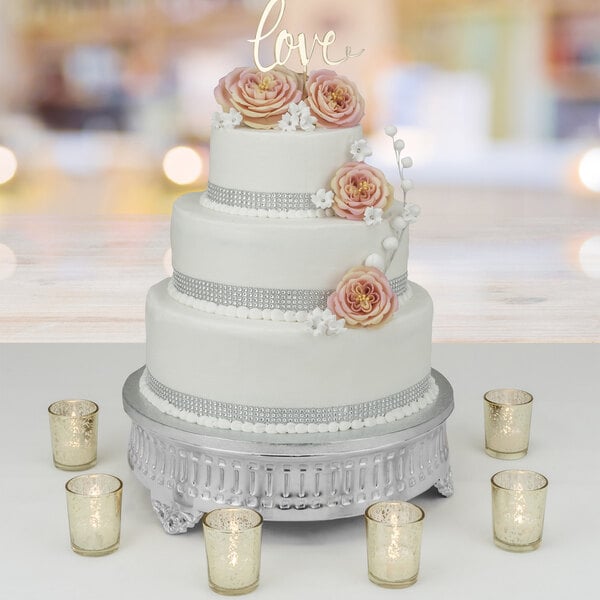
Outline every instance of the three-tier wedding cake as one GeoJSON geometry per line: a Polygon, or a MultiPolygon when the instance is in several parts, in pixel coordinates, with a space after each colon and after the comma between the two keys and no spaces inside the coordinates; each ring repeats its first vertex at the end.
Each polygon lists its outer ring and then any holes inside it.
{"type": "MultiPolygon", "coordinates": [[[[204,494],[207,503],[252,503],[260,509],[274,506],[269,494],[269,464],[264,464],[265,485],[255,484],[261,464],[248,462],[248,490],[241,490],[240,467],[233,458],[230,465],[233,491],[226,499],[225,466],[219,482],[202,487],[199,476],[186,475],[191,468],[202,469],[203,446],[213,439],[257,441],[269,444],[270,456],[315,434],[328,443],[352,439],[352,432],[369,429],[371,438],[403,429],[403,423],[437,402],[438,384],[431,367],[432,300],[425,290],[407,279],[408,229],[420,211],[406,199],[412,185],[404,171],[413,165],[394,126],[385,129],[400,172],[397,194],[382,172],[367,162],[372,153],[360,126],[365,104],[354,82],[328,69],[313,71],[307,78],[282,66],[265,73],[256,68],[236,68],[220,81],[214,93],[221,110],[214,115],[210,144],[210,172],[207,192],[184,195],[174,205],[171,228],[173,276],[155,285],[148,293],[146,310],[147,362],[139,377],[139,396],[156,410],[181,424],[181,430],[199,434],[198,451],[173,449],[173,457],[182,456],[190,504],[204,494]]],[[[441,419],[434,424],[430,463],[419,467],[432,478],[446,461],[445,431],[438,429],[441,419]]],[[[147,461],[163,464],[144,449],[145,437],[134,429],[129,460],[140,463],[143,477],[148,477],[147,461]]],[[[290,470],[283,465],[280,509],[288,506],[290,470]]],[[[303,476],[299,473],[296,509],[304,507],[303,476]]],[[[315,497],[320,496],[319,464],[315,462],[315,497]]],[[[357,477],[374,467],[358,464],[357,477]]],[[[385,455],[396,465],[402,452],[385,455]]],[[[213,477],[216,457],[207,468],[208,478],[213,477]]]]}

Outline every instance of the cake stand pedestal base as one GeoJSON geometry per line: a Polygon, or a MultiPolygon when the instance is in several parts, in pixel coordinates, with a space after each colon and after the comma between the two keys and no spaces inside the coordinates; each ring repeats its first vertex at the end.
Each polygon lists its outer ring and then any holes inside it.
{"type": "Polygon", "coordinates": [[[152,505],[165,531],[170,534],[183,533],[197,524],[203,513],[223,506],[244,506],[259,511],[266,521],[312,521],[338,519],[363,514],[369,504],[382,500],[408,500],[435,486],[442,496],[452,496],[453,488],[445,423],[453,408],[453,393],[449,382],[438,371],[431,371],[440,391],[436,402],[415,414],[393,423],[331,434],[257,434],[219,430],[191,424],[158,411],[138,390],[143,367],[128,378],[123,389],[124,407],[132,422],[128,453],[129,464],[135,475],[150,492],[152,505]]]}

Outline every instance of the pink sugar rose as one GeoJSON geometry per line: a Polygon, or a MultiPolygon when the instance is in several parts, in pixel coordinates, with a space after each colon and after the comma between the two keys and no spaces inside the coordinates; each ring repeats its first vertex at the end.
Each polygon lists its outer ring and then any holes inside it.
{"type": "Polygon", "coordinates": [[[317,118],[318,125],[326,128],[351,127],[359,124],[364,115],[365,103],[355,84],[345,77],[337,74],[333,71],[324,69],[311,72],[306,84],[306,91],[307,95],[306,102],[309,106],[313,115],[317,118]]]}
{"type": "Polygon", "coordinates": [[[349,162],[340,168],[335,174],[331,182],[331,188],[334,193],[334,198],[332,208],[337,216],[351,220],[363,220],[365,211],[369,207],[385,209],[389,207],[394,199],[394,190],[380,170],[363,162],[349,162]]]}
{"type": "Polygon", "coordinates": [[[297,103],[302,100],[303,92],[302,76],[284,67],[277,67],[267,73],[263,73],[257,68],[238,67],[232,71],[220,80],[214,91],[216,100],[226,113],[232,107],[242,114],[243,121],[247,126],[258,129],[271,129],[276,128],[279,121],[288,110],[290,103],[297,103]]]}
{"type": "Polygon", "coordinates": [[[346,326],[350,328],[366,327],[379,325],[390,319],[398,308],[398,300],[396,295],[392,290],[385,274],[375,267],[361,266],[349,270],[329,297],[327,303],[328,308],[339,318],[343,318],[346,322],[346,326]]]}

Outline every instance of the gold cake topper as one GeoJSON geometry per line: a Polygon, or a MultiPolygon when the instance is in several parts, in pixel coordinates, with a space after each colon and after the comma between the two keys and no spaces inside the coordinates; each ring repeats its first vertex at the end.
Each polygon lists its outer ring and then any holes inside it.
{"type": "Polygon", "coordinates": [[[317,32],[314,35],[309,49],[305,33],[299,33],[296,38],[286,29],[282,29],[276,37],[274,49],[274,62],[270,65],[266,66],[261,63],[259,55],[261,42],[273,35],[282,21],[286,7],[286,0],[269,0],[263,12],[259,22],[255,38],[248,41],[254,45],[254,61],[256,66],[261,72],[266,73],[278,66],[286,65],[295,50],[298,51],[300,61],[306,73],[317,47],[321,48],[323,61],[328,65],[335,66],[345,62],[350,59],[362,55],[364,49],[354,53],[350,46],[345,47],[345,56],[338,59],[330,58],[329,49],[336,41],[336,33],[331,29],[321,38],[317,32]],[[269,31],[264,31],[268,19],[274,9],[279,3],[279,13],[275,23],[269,31]]]}

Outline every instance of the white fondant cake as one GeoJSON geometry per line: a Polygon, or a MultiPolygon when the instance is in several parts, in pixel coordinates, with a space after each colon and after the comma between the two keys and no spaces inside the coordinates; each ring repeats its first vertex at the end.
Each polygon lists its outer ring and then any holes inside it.
{"type": "Polygon", "coordinates": [[[220,81],[217,97],[225,113],[216,113],[211,136],[209,187],[205,193],[186,194],[174,204],[171,233],[174,276],[151,288],[146,305],[147,367],[140,384],[143,395],[162,411],[202,426],[270,434],[329,433],[391,422],[413,413],[435,400],[438,391],[431,375],[432,302],[425,289],[407,281],[408,225],[416,219],[419,210],[405,200],[412,183],[403,174],[413,160],[400,157],[404,146],[393,127],[385,131],[392,138],[401,177],[401,196],[398,200],[382,173],[364,161],[371,154],[360,127],[362,99],[351,82],[326,70],[308,78],[322,83],[322,89],[308,88],[288,91],[301,80],[281,67],[270,75],[252,71],[243,88],[245,105],[234,101],[240,94],[230,76],[220,81]],[[295,100],[286,104],[278,101],[279,93],[295,100]],[[288,88],[278,86],[284,78],[288,88]],[[263,123],[257,114],[267,114],[263,123]]]}

